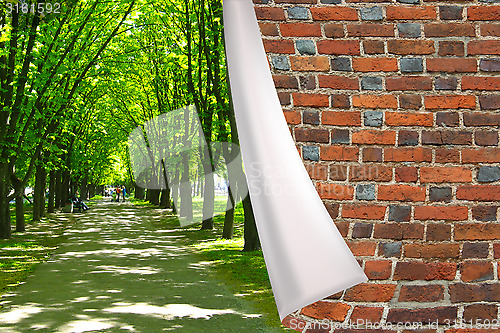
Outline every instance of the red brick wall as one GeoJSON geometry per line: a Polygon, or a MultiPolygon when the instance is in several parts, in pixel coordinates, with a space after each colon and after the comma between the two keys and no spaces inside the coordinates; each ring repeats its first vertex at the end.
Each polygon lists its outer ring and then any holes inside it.
{"type": "Polygon", "coordinates": [[[470,320],[498,319],[498,304],[500,300],[500,228],[498,208],[500,198],[499,97],[500,83],[500,0],[458,1],[406,0],[255,0],[255,7],[279,96],[287,119],[306,166],[339,229],[371,280],[302,310],[294,316],[310,322],[326,319],[345,323],[362,319],[383,323],[440,321],[439,332],[447,329],[447,320],[465,320],[470,329],[470,320]]]}

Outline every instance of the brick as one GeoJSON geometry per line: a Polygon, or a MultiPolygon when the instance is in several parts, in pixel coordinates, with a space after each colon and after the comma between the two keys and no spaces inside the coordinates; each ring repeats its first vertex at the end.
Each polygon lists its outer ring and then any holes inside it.
{"type": "Polygon", "coordinates": [[[429,190],[429,200],[432,202],[450,202],[452,199],[452,189],[449,187],[431,187],[429,190]]]}
{"type": "Polygon", "coordinates": [[[401,58],[400,60],[400,64],[401,72],[404,73],[419,73],[423,72],[423,59],[421,58],[401,58]]]}
{"type": "Polygon", "coordinates": [[[325,36],[329,38],[337,38],[344,37],[344,29],[342,24],[338,24],[328,23],[324,25],[325,36]]]}
{"type": "Polygon", "coordinates": [[[461,263],[459,267],[461,275],[461,280],[464,282],[479,282],[488,280],[492,280],[494,276],[493,273],[493,266],[491,262],[473,261],[466,261],[461,263]]]}
{"type": "Polygon", "coordinates": [[[467,47],[469,56],[470,55],[496,55],[500,54],[500,40],[475,40],[468,43],[468,47],[467,47]]]}
{"type": "Polygon", "coordinates": [[[387,302],[391,300],[394,294],[396,288],[396,284],[380,284],[362,283],[357,285],[346,290],[346,292],[344,296],[344,300],[349,301],[376,302],[387,302]]]}
{"type": "Polygon", "coordinates": [[[375,109],[397,108],[398,104],[397,99],[394,95],[355,95],[352,97],[353,107],[375,109]]]}
{"type": "Polygon", "coordinates": [[[447,224],[428,224],[427,229],[426,236],[426,240],[429,241],[447,241],[451,240],[451,225],[447,224]]]}
{"type": "Polygon", "coordinates": [[[284,110],[284,115],[286,120],[288,124],[291,124],[296,125],[301,123],[301,116],[299,111],[292,111],[284,110]]]}
{"type": "Polygon", "coordinates": [[[349,144],[350,142],[350,133],[348,129],[332,129],[331,132],[331,143],[338,144],[349,144]]]}
{"type": "Polygon", "coordinates": [[[481,35],[484,36],[500,36],[500,24],[492,24],[488,23],[486,24],[481,24],[481,35]]]}
{"type": "Polygon", "coordinates": [[[440,19],[445,20],[461,20],[462,16],[463,8],[458,6],[439,6],[440,19]]]}
{"type": "Polygon", "coordinates": [[[374,229],[373,238],[388,239],[396,240],[409,239],[423,239],[424,233],[424,225],[416,223],[383,223],[381,224],[375,224],[374,229]]]}
{"type": "Polygon", "coordinates": [[[361,20],[366,21],[379,21],[384,19],[382,7],[376,6],[377,7],[372,7],[360,8],[360,16],[361,20]]]}
{"type": "Polygon", "coordinates": [[[353,67],[355,71],[362,72],[392,72],[398,70],[397,59],[393,58],[353,58],[353,67]]]}
{"type": "Polygon", "coordinates": [[[489,182],[494,182],[500,180],[500,167],[496,166],[480,166],[478,170],[477,177],[477,181],[480,182],[484,183],[489,182]]]}
{"type": "Polygon", "coordinates": [[[364,114],[364,124],[365,126],[374,127],[380,127],[383,125],[384,121],[384,113],[381,111],[365,111],[364,114]]]}
{"type": "MultiPolygon", "coordinates": [[[[338,217],[339,211],[339,204],[337,203],[333,203],[329,202],[331,203],[325,203],[325,206],[331,218],[334,219],[338,217]]],[[[349,223],[341,222],[336,222],[336,225],[338,229],[342,236],[347,236],[348,231],[349,227],[349,223]]]]}
{"type": "Polygon", "coordinates": [[[356,199],[359,200],[366,200],[370,201],[375,200],[375,193],[376,189],[375,185],[371,184],[361,184],[356,186],[356,199]]]}
{"type": "Polygon", "coordinates": [[[465,49],[464,42],[460,41],[439,41],[438,46],[438,55],[441,56],[463,56],[465,52],[465,49]]]}
{"type": "Polygon", "coordinates": [[[281,35],[284,37],[321,37],[321,28],[319,23],[282,23],[278,26],[280,27],[281,35]]]}
{"type": "Polygon", "coordinates": [[[422,105],[422,97],[419,95],[400,95],[399,98],[400,107],[406,109],[419,109],[422,105]]]}
{"type": "Polygon", "coordinates": [[[494,245],[493,243],[494,257],[496,259],[500,258],[500,243],[495,243],[494,245]]]}
{"type": "Polygon", "coordinates": [[[359,148],[353,147],[346,147],[330,146],[328,147],[321,147],[320,153],[320,157],[322,160],[339,161],[357,161],[359,154],[359,148]]]}
{"type": "Polygon", "coordinates": [[[314,90],[317,88],[316,85],[316,80],[314,76],[300,76],[299,79],[300,89],[303,90],[314,90]]]}
{"type": "MultiPolygon", "coordinates": [[[[315,163],[313,164],[305,163],[305,167],[311,179],[327,181],[327,166],[322,165],[315,163]]],[[[315,155],[316,156],[311,156],[315,159],[308,159],[313,161],[317,161],[319,160],[319,156],[315,155]]],[[[306,159],[303,151],[304,160],[307,160],[306,159]]],[[[316,148],[318,147],[313,147],[316,148]]]]}
{"type": "Polygon", "coordinates": [[[346,109],[350,108],[351,104],[348,96],[344,94],[336,94],[331,96],[331,107],[334,108],[346,109]]]}
{"type": "Polygon", "coordinates": [[[387,182],[392,179],[392,168],[388,166],[372,164],[369,165],[351,166],[350,169],[349,179],[352,183],[352,181],[370,181],[387,182]]]}
{"type": "Polygon", "coordinates": [[[328,107],[329,105],[329,100],[328,95],[320,94],[314,94],[296,93],[292,93],[294,102],[295,107],[296,106],[313,107],[328,107]]]}
{"type": "Polygon", "coordinates": [[[330,166],[329,179],[335,181],[342,181],[347,180],[348,171],[347,170],[347,166],[343,165],[339,165],[331,164],[330,166]]]}
{"type": "Polygon", "coordinates": [[[460,122],[459,121],[459,114],[456,112],[437,112],[436,115],[436,125],[438,126],[453,127],[459,126],[460,122]]]}
{"type": "Polygon", "coordinates": [[[414,202],[425,201],[425,188],[421,187],[412,186],[406,185],[379,185],[378,190],[378,200],[387,201],[412,201],[414,202]]]}
{"type": "Polygon", "coordinates": [[[415,219],[420,220],[435,220],[458,221],[468,220],[468,208],[463,206],[419,206],[415,208],[415,219]]]}
{"type": "Polygon", "coordinates": [[[290,70],[290,66],[288,58],[285,56],[271,56],[271,62],[274,68],[274,69],[279,70],[287,71],[290,70]]]}
{"type": "Polygon", "coordinates": [[[410,221],[411,215],[411,206],[398,206],[393,205],[389,206],[389,213],[388,217],[389,221],[401,222],[410,221]]]}
{"type": "Polygon", "coordinates": [[[458,258],[460,251],[460,244],[430,244],[406,244],[404,249],[404,253],[407,258],[439,258],[443,259],[454,258],[458,258]]]}
{"type": "Polygon", "coordinates": [[[352,234],[352,238],[370,238],[372,232],[373,226],[371,223],[355,223],[353,227],[352,234]]]}
{"type": "Polygon", "coordinates": [[[359,82],[357,78],[353,78],[344,76],[326,75],[318,75],[319,84],[320,88],[329,88],[339,90],[359,90],[359,82]]]}
{"type": "Polygon", "coordinates": [[[380,24],[364,23],[362,24],[351,24],[347,25],[347,33],[349,37],[394,37],[394,26],[387,24],[380,24]]]}
{"type": "Polygon", "coordinates": [[[274,83],[276,88],[295,89],[298,88],[298,82],[296,78],[291,76],[283,75],[274,75],[273,77],[274,83]]]}
{"type": "Polygon", "coordinates": [[[472,170],[467,167],[422,167],[420,170],[420,180],[422,183],[426,183],[430,182],[435,183],[442,183],[446,182],[457,183],[466,183],[472,181],[472,170]]]}
{"type": "Polygon", "coordinates": [[[370,130],[363,130],[352,133],[352,142],[358,144],[374,144],[391,145],[395,144],[396,136],[396,132],[387,130],[386,131],[370,130]]]}
{"type": "Polygon", "coordinates": [[[449,288],[450,298],[452,303],[463,302],[476,302],[485,301],[500,302],[500,284],[495,283],[473,284],[469,284],[457,283],[455,284],[451,284],[449,288]]]}
{"type": "Polygon", "coordinates": [[[290,105],[291,103],[291,94],[287,92],[278,92],[278,97],[281,105],[290,105]]]}
{"type": "Polygon", "coordinates": [[[415,131],[401,130],[400,130],[398,134],[398,146],[402,147],[403,146],[417,146],[419,142],[419,133],[415,131]]]}
{"type": "Polygon", "coordinates": [[[417,262],[411,261],[409,262],[397,262],[394,273],[394,280],[454,280],[457,269],[457,264],[449,262],[417,262]]]}
{"type": "Polygon", "coordinates": [[[500,224],[486,223],[466,223],[455,225],[455,240],[496,240],[500,238],[500,224]]]}
{"type": "Polygon", "coordinates": [[[321,7],[311,8],[311,12],[312,14],[313,20],[324,21],[358,21],[358,15],[357,10],[353,8],[336,6],[334,7],[321,7]]]}
{"type": "Polygon", "coordinates": [[[259,22],[259,24],[260,30],[263,36],[279,36],[279,32],[276,24],[275,23],[259,22]]]}
{"type": "Polygon", "coordinates": [[[389,162],[431,162],[432,158],[432,151],[427,148],[385,148],[384,151],[384,161],[389,162]]]}
{"type": "Polygon", "coordinates": [[[489,244],[487,243],[465,243],[463,244],[462,253],[462,258],[487,258],[489,254],[489,244]]]}
{"type": "Polygon", "coordinates": [[[380,220],[384,218],[385,214],[386,206],[364,205],[353,204],[351,205],[344,205],[342,211],[342,217],[345,218],[361,219],[366,220],[380,220]]]}
{"type": "Polygon", "coordinates": [[[369,40],[367,41],[363,41],[363,47],[365,54],[380,54],[384,53],[384,43],[383,41],[373,40],[369,40]]]}
{"type": "Polygon", "coordinates": [[[476,149],[462,149],[462,163],[500,163],[500,149],[496,148],[480,148],[476,149]]]}
{"type": "Polygon", "coordinates": [[[435,53],[434,42],[429,40],[394,40],[392,39],[387,41],[388,48],[388,52],[393,54],[404,55],[423,55],[435,53]]]}
{"type": "Polygon", "coordinates": [[[329,64],[329,58],[321,56],[313,57],[291,56],[290,61],[292,70],[297,71],[328,71],[330,67],[329,64]]]}
{"type": "Polygon", "coordinates": [[[432,78],[428,77],[416,76],[408,76],[406,77],[388,77],[386,80],[386,87],[388,91],[395,91],[400,90],[398,91],[419,90],[432,90],[432,78]]]}
{"type": "Polygon", "coordinates": [[[477,72],[477,63],[476,59],[471,59],[449,58],[430,58],[426,60],[427,67],[427,71],[432,72],[446,72],[450,73],[465,72],[477,72]]]}
{"type": "Polygon", "coordinates": [[[369,76],[371,77],[362,77],[361,80],[361,86],[362,90],[375,90],[373,91],[379,90],[383,90],[383,79],[380,77],[373,77],[369,76]]]}
{"type": "Polygon", "coordinates": [[[398,112],[386,112],[386,124],[390,126],[418,126],[429,127],[433,126],[433,113],[420,113],[398,112]]]}
{"type": "Polygon", "coordinates": [[[362,158],[363,162],[382,162],[382,148],[373,148],[369,147],[371,148],[363,148],[362,153],[363,153],[363,157],[362,158]]]}
{"type": "Polygon", "coordinates": [[[322,114],[322,124],[326,125],[345,126],[356,126],[361,125],[361,112],[353,111],[324,111],[322,114]]]}
{"type": "Polygon", "coordinates": [[[395,168],[395,180],[398,182],[416,182],[418,179],[418,172],[416,167],[399,167],[395,168]]]}
{"type": "Polygon", "coordinates": [[[315,55],[316,53],[315,42],[311,40],[296,40],[295,42],[297,50],[301,55],[315,55]]]}
{"type": "Polygon", "coordinates": [[[365,262],[365,270],[364,268],[365,273],[370,280],[384,280],[389,278],[391,274],[392,266],[392,262],[387,260],[370,260],[365,262]]]}
{"type": "MultiPolygon", "coordinates": [[[[466,306],[464,310],[463,317],[465,321],[471,321],[473,322],[479,319],[488,320],[492,322],[496,321],[497,317],[497,311],[498,313],[497,305],[491,304],[471,304],[473,305],[466,306]]],[[[486,324],[485,327],[489,327],[486,324]]]]}
{"type": "Polygon", "coordinates": [[[424,96],[424,104],[426,109],[436,110],[441,109],[474,109],[476,105],[476,100],[475,96],[469,95],[441,95],[437,96],[424,96]]]}
{"type": "Polygon", "coordinates": [[[303,146],[302,149],[302,155],[304,160],[319,161],[319,148],[314,146],[303,146]]]}
{"type": "Polygon", "coordinates": [[[355,256],[371,256],[375,255],[376,245],[376,243],[372,241],[346,241],[346,243],[353,254],[355,256]]]}
{"type": "Polygon", "coordinates": [[[301,310],[301,314],[312,318],[319,319],[328,319],[334,321],[342,321],[346,318],[347,314],[351,307],[347,304],[338,302],[329,302],[319,301],[305,307],[301,310]]]}
{"type": "Polygon", "coordinates": [[[266,53],[273,53],[290,54],[294,54],[295,50],[293,42],[288,40],[273,40],[263,39],[263,42],[266,53]]]}
{"type": "MultiPolygon", "coordinates": [[[[480,77],[466,76],[462,78],[462,90],[483,90],[487,91],[492,90],[500,90],[500,77],[480,77]]],[[[499,46],[500,49],[500,43],[499,46]]]]}
{"type": "Polygon", "coordinates": [[[481,71],[492,72],[499,72],[500,70],[500,59],[496,58],[497,59],[481,59],[480,62],[480,66],[479,66],[481,71]]]}
{"type": "Polygon", "coordinates": [[[476,206],[472,208],[472,215],[473,219],[480,221],[486,222],[493,221],[497,221],[497,211],[498,207],[496,206],[476,206]]]}
{"type": "Polygon", "coordinates": [[[396,323],[411,323],[420,322],[424,323],[439,322],[445,322],[449,320],[451,322],[457,318],[457,311],[458,311],[456,307],[449,307],[443,306],[443,307],[412,309],[399,308],[389,309],[387,318],[387,322],[396,323]]]}
{"type": "Polygon", "coordinates": [[[400,293],[398,300],[400,302],[436,302],[440,301],[444,299],[444,285],[402,285],[400,293]]]}
{"type": "Polygon", "coordinates": [[[458,87],[458,79],[455,77],[448,77],[444,78],[436,78],[435,83],[434,81],[434,86],[436,90],[456,90],[458,87]]]}
{"type": "Polygon", "coordinates": [[[307,8],[303,7],[292,7],[287,9],[289,19],[303,20],[307,20],[309,17],[309,12],[307,8]]]}
{"type": "Polygon", "coordinates": [[[467,13],[468,15],[468,19],[474,21],[481,21],[500,20],[500,6],[469,6],[468,9],[467,13]]]}
{"type": "Polygon", "coordinates": [[[257,19],[260,20],[268,20],[281,21],[285,20],[284,10],[282,8],[264,7],[255,7],[255,11],[257,19]]]}
{"type": "Polygon", "coordinates": [[[303,112],[303,120],[304,124],[308,124],[317,125],[319,124],[319,112],[317,111],[311,110],[307,110],[303,112]]]}
{"type": "Polygon", "coordinates": [[[317,190],[319,194],[322,199],[333,200],[353,200],[354,189],[352,186],[336,184],[322,184],[318,183],[317,190]]]}
{"type": "Polygon", "coordinates": [[[436,8],[432,6],[414,6],[410,7],[394,6],[387,6],[386,10],[387,20],[426,20],[433,19],[437,18],[436,8]]]}
{"type": "Polygon", "coordinates": [[[332,71],[352,71],[352,67],[351,60],[349,57],[338,57],[331,59],[330,66],[332,71]]]}
{"type": "Polygon", "coordinates": [[[329,143],[330,139],[328,130],[318,129],[306,129],[298,128],[296,129],[295,130],[295,137],[297,141],[302,142],[310,142],[329,143]]]}
{"type": "Polygon", "coordinates": [[[399,34],[399,37],[404,38],[416,38],[421,37],[421,25],[416,23],[398,23],[397,26],[399,34]]]}
{"type": "Polygon", "coordinates": [[[391,242],[389,243],[379,243],[379,253],[378,251],[379,256],[382,256],[387,258],[394,257],[400,257],[401,255],[402,242],[391,242]]]}
{"type": "Polygon", "coordinates": [[[354,306],[354,308],[352,313],[350,317],[350,321],[354,323],[359,322],[357,321],[364,322],[371,322],[373,323],[380,322],[383,312],[383,307],[372,307],[360,305],[354,306]]]}
{"type": "Polygon", "coordinates": [[[424,25],[424,30],[426,37],[473,37],[476,35],[474,26],[472,24],[454,23],[433,23],[424,25]]]}

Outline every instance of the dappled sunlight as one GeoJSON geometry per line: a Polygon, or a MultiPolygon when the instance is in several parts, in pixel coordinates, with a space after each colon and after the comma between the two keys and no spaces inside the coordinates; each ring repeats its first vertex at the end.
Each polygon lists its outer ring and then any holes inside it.
{"type": "Polygon", "coordinates": [[[7,312],[0,313],[0,323],[14,324],[18,323],[24,319],[29,317],[34,314],[42,312],[43,308],[33,304],[29,304],[23,306],[15,307],[7,312]]]}
{"type": "Polygon", "coordinates": [[[91,274],[102,273],[126,274],[132,274],[147,275],[156,274],[160,272],[162,270],[151,267],[138,267],[134,268],[130,267],[106,266],[96,266],[98,270],[90,272],[91,274]]]}

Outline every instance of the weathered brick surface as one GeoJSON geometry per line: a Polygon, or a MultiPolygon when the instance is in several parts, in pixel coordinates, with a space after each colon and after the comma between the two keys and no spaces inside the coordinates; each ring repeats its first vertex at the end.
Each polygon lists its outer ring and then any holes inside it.
{"type": "MultiPolygon", "coordinates": [[[[371,280],[303,310],[300,319],[367,320],[374,322],[469,320],[497,318],[500,299],[500,225],[499,221],[500,181],[500,6],[498,0],[254,0],[263,40],[284,114],[308,171],[335,224],[371,280]]],[[[448,329],[442,326],[418,333],[481,333],[468,329],[448,329]]],[[[396,330],[367,330],[357,332],[396,332],[396,330]]],[[[418,332],[399,329],[398,333],[418,332]]],[[[326,329],[321,331],[355,331],[326,329]]]]}

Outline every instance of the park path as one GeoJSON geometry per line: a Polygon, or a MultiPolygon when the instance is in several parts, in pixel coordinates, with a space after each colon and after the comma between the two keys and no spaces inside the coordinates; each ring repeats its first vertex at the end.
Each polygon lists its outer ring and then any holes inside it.
{"type": "Polygon", "coordinates": [[[63,242],[48,262],[38,265],[30,278],[13,292],[2,297],[1,302],[4,307],[0,312],[0,332],[61,332],[65,333],[88,332],[249,332],[280,332],[280,329],[268,327],[264,320],[248,302],[236,296],[204,266],[180,239],[183,234],[154,222],[161,216],[155,210],[126,203],[101,202],[89,211],[79,215],[66,232],[63,242]]]}

